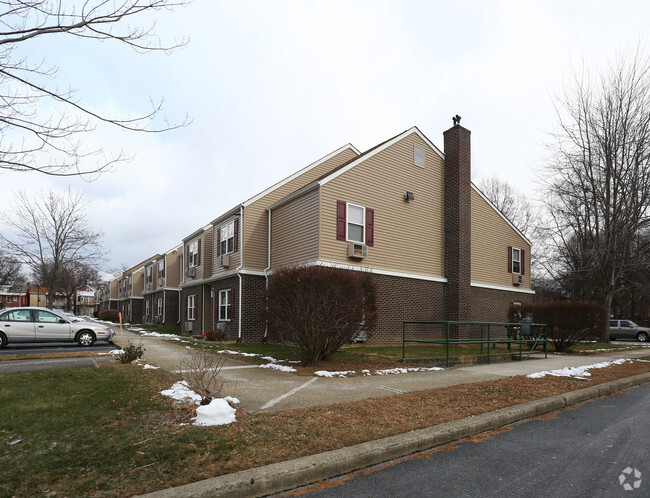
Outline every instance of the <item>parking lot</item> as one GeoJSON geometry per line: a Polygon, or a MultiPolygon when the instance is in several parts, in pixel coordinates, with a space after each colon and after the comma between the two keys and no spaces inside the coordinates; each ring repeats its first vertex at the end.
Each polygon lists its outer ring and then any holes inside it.
{"type": "Polygon", "coordinates": [[[4,348],[0,350],[0,356],[36,354],[46,353],[91,352],[103,352],[112,350],[118,348],[113,342],[107,341],[97,341],[93,346],[81,346],[75,343],[67,342],[31,343],[9,344],[4,348]]]}

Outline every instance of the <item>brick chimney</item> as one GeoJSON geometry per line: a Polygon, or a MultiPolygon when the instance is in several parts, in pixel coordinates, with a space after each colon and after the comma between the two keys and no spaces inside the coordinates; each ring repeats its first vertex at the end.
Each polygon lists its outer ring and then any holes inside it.
{"type": "Polygon", "coordinates": [[[444,231],[445,243],[444,247],[445,273],[447,281],[445,300],[446,310],[446,320],[455,321],[471,321],[471,157],[471,132],[458,124],[460,117],[456,116],[453,127],[444,132],[445,167],[444,172],[444,214],[445,218],[444,231]]]}

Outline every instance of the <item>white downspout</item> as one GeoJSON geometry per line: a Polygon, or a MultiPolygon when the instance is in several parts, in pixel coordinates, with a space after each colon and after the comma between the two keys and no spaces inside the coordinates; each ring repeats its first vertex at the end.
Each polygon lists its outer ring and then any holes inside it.
{"type": "MultiPolygon", "coordinates": [[[[268,212],[268,223],[267,246],[267,266],[264,271],[265,283],[265,288],[268,292],[268,274],[270,270],[271,266],[271,225],[272,217],[271,210],[269,207],[268,212]]],[[[268,320],[265,320],[265,329],[264,338],[266,339],[268,336],[268,320]]]]}
{"type": "Polygon", "coordinates": [[[244,243],[243,239],[244,225],[244,209],[243,205],[240,205],[240,212],[239,235],[238,233],[240,250],[240,265],[236,270],[239,280],[238,319],[238,342],[241,342],[242,332],[242,300],[243,280],[240,271],[243,267],[244,261],[244,243]]]}

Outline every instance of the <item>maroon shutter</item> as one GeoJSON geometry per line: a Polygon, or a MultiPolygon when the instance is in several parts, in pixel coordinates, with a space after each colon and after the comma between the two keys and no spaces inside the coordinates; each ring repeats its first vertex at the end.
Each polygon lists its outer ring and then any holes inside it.
{"type": "Polygon", "coordinates": [[[189,318],[189,296],[186,296],[185,307],[185,320],[187,321],[189,318]]]}
{"type": "Polygon", "coordinates": [[[197,251],[197,255],[198,253],[197,259],[198,261],[196,266],[200,266],[201,262],[201,239],[198,240],[197,251]]]}
{"type": "Polygon", "coordinates": [[[524,264],[525,260],[525,250],[521,250],[520,253],[520,260],[521,258],[520,267],[520,271],[521,275],[525,275],[525,268],[524,264]]]}
{"type": "Polygon", "coordinates": [[[512,246],[508,246],[508,273],[512,273],[512,246]]]}
{"type": "Polygon", "coordinates": [[[234,223],[234,252],[238,252],[239,234],[239,218],[235,218],[234,223]]]}
{"type": "Polygon", "coordinates": [[[188,268],[189,268],[189,245],[185,245],[184,250],[185,267],[188,268]]]}
{"type": "Polygon", "coordinates": [[[365,235],[366,245],[370,246],[374,246],[374,209],[366,208],[366,222],[365,235]]]}
{"type": "Polygon", "coordinates": [[[220,256],[220,247],[221,243],[220,238],[221,228],[217,229],[216,243],[217,245],[217,256],[220,256]]]}
{"type": "Polygon", "coordinates": [[[234,315],[235,307],[235,288],[231,288],[231,294],[230,313],[230,319],[234,321],[235,313],[234,315]]]}
{"type": "Polygon", "coordinates": [[[343,201],[337,201],[337,240],[346,240],[346,203],[343,201]]]}

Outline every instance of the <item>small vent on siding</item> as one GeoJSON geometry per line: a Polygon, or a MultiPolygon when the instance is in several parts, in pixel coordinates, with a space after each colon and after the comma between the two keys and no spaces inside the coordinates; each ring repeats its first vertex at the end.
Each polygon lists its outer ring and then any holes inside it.
{"type": "Polygon", "coordinates": [[[414,145],[414,164],[417,166],[424,168],[425,166],[425,149],[417,145],[414,145]]]}

